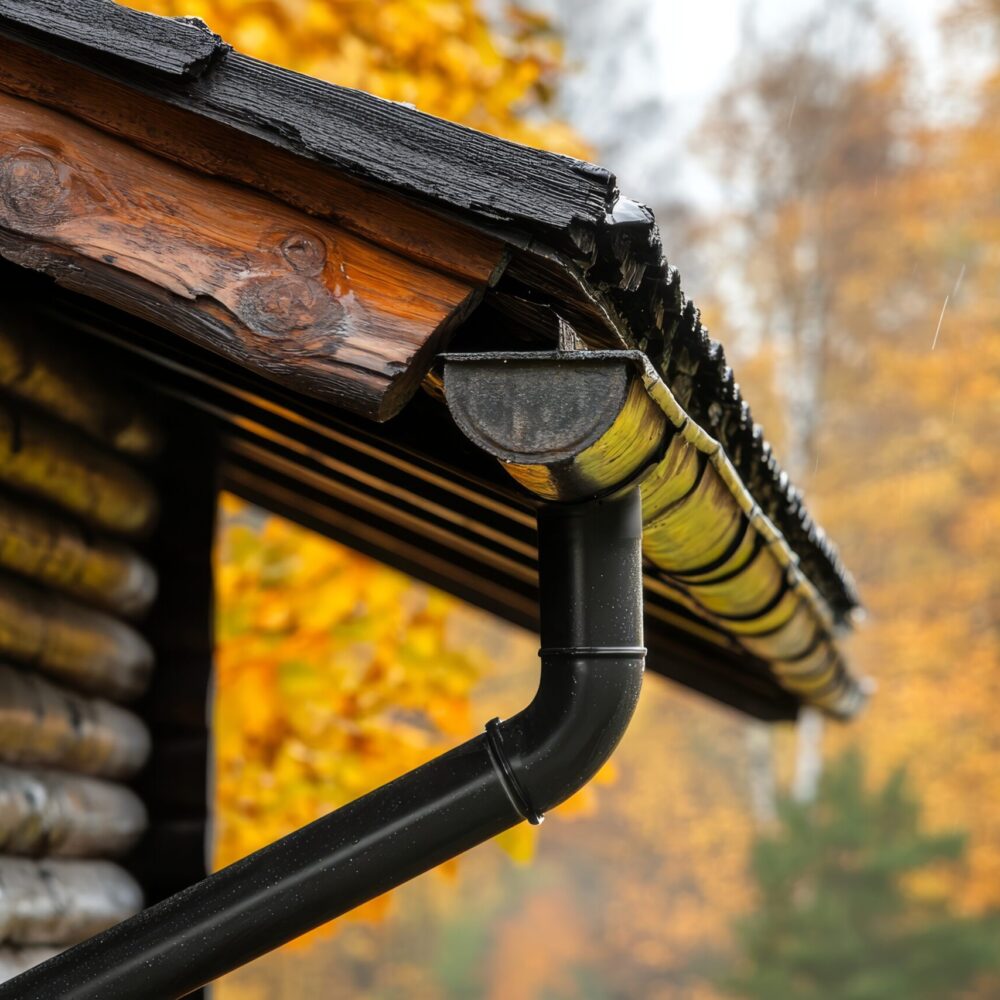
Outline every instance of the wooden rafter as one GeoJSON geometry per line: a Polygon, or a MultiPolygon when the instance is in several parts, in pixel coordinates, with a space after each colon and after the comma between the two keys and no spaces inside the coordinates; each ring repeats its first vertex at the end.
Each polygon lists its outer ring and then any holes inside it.
{"type": "Polygon", "coordinates": [[[154,156],[57,112],[8,95],[0,95],[0,253],[17,262],[52,275],[61,283],[157,323],[300,392],[337,402],[381,420],[395,412],[416,388],[433,353],[481,295],[485,282],[446,275],[370,242],[328,220],[317,219],[261,193],[199,174],[154,156]]]}

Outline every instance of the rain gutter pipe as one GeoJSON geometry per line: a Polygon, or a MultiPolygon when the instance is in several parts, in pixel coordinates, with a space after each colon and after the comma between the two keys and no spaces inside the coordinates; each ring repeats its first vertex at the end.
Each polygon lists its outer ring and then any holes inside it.
{"type": "MultiPolygon", "coordinates": [[[[644,661],[642,609],[641,504],[637,489],[608,499],[541,506],[538,514],[541,668],[539,688],[529,706],[510,719],[489,721],[483,734],[0,986],[0,1000],[163,1000],[178,998],[525,820],[533,823],[588,782],[613,752],[630,720],[639,695],[644,661]]],[[[501,403],[510,409],[510,426],[522,428],[539,414],[538,401],[512,392],[501,403]]]]}

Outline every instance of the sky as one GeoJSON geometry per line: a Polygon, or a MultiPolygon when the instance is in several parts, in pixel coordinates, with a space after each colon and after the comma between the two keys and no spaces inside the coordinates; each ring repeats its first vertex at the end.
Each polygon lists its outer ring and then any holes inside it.
{"type": "MultiPolygon", "coordinates": [[[[535,0],[535,5],[553,15],[565,36],[571,74],[565,92],[566,115],[596,149],[600,160],[617,173],[622,191],[636,200],[657,204],[672,198],[710,205],[718,193],[693,154],[691,134],[705,113],[713,95],[726,83],[739,53],[751,2],[755,28],[764,40],[777,40],[785,30],[819,8],[813,0],[624,0],[535,0]]],[[[938,44],[937,21],[948,0],[872,0],[875,11],[897,25],[931,78],[944,62],[938,44]]]]}

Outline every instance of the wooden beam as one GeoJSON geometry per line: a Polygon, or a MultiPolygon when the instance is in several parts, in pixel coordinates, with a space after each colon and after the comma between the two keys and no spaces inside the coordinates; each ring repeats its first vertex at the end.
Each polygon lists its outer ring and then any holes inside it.
{"type": "Polygon", "coordinates": [[[131,617],[143,614],[154,600],[158,588],[157,573],[148,561],[123,544],[97,536],[73,520],[62,518],[34,504],[22,502],[0,493],[0,567],[119,615],[131,617]]]}
{"type": "Polygon", "coordinates": [[[97,58],[111,56],[125,64],[168,77],[194,79],[207,69],[213,59],[227,51],[228,47],[201,22],[193,18],[165,18],[134,10],[106,0],[84,3],[53,2],[49,0],[5,0],[1,17],[13,28],[27,31],[30,36],[45,36],[83,55],[97,58]]]}
{"type": "Polygon", "coordinates": [[[19,491],[45,500],[106,531],[132,537],[146,536],[155,524],[158,513],[158,499],[150,483],[117,457],[95,445],[63,424],[24,411],[19,404],[0,395],[0,481],[19,491]]]}
{"type": "Polygon", "coordinates": [[[147,813],[141,799],[126,786],[86,776],[67,774],[54,770],[16,768],[0,764],[0,853],[26,856],[49,855],[68,857],[118,857],[132,848],[147,827],[147,813]]]}
{"type": "Polygon", "coordinates": [[[43,859],[38,861],[20,858],[0,857],[0,882],[4,887],[4,906],[0,920],[0,940],[5,944],[34,946],[41,944],[69,945],[95,934],[141,909],[143,901],[140,887],[125,870],[112,862],[100,860],[43,859]]]}
{"type": "Polygon", "coordinates": [[[481,296],[482,287],[441,274],[378,247],[333,224],[306,215],[268,197],[180,168],[54,111],[0,93],[0,255],[55,277],[60,283],[160,325],[284,385],[381,420],[393,415],[412,394],[440,343],[481,296]]]}
{"type": "MultiPolygon", "coordinates": [[[[98,51],[77,58],[109,79],[125,82],[134,94],[154,94],[162,104],[180,108],[228,130],[261,138],[270,144],[360,180],[386,184],[424,200],[515,225],[578,257],[588,258],[616,193],[615,175],[603,168],[550,152],[519,145],[421,112],[411,107],[312,78],[232,52],[215,59],[206,73],[179,86],[110,60],[98,51]]],[[[40,24],[33,35],[23,34],[32,17],[18,11],[27,0],[6,0],[0,11],[0,33],[31,40],[39,52],[58,50],[40,24]],[[15,11],[16,21],[7,14],[8,5],[15,11]]],[[[80,20],[95,15],[103,0],[74,0],[73,7],[80,20]]],[[[120,39],[108,39],[107,46],[123,47],[120,39]]],[[[66,88],[66,82],[54,76],[52,84],[66,88]]]]}
{"type": "Polygon", "coordinates": [[[75,688],[117,700],[134,700],[147,689],[153,667],[153,652],[147,641],[134,629],[111,616],[79,606],[46,590],[29,586],[12,577],[0,574],[0,657],[32,666],[75,688]]]}
{"type": "Polygon", "coordinates": [[[327,219],[375,243],[437,271],[479,285],[496,279],[504,261],[504,243],[396,195],[355,180],[309,157],[301,156],[260,136],[230,128],[196,112],[164,102],[158,94],[147,93],[82,66],[13,40],[5,41],[0,67],[0,89],[63,112],[150,152],[212,176],[237,182],[267,193],[314,216],[327,219]]]}

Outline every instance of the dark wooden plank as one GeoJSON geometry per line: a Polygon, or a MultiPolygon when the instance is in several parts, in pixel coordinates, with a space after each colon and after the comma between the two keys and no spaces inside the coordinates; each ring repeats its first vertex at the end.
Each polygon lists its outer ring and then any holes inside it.
{"type": "Polygon", "coordinates": [[[108,0],[6,0],[0,10],[0,23],[70,45],[95,58],[109,56],[168,77],[195,78],[206,70],[214,59],[229,48],[197,18],[164,18],[127,8],[108,0]]]}
{"type": "Polygon", "coordinates": [[[493,280],[503,253],[503,242],[402,198],[332,171],[314,160],[304,159],[259,138],[227,128],[207,118],[161,102],[154,93],[140,92],[84,67],[64,61],[19,42],[8,41],[0,61],[0,88],[71,115],[147,150],[211,175],[233,180],[268,193],[315,216],[325,217],[369,240],[445,274],[478,283],[493,280]]]}
{"type": "Polygon", "coordinates": [[[480,288],[440,274],[260,194],[198,174],[152,156],[58,113],[7,95],[0,95],[0,253],[18,263],[52,274],[61,282],[156,322],[274,380],[382,420],[396,411],[415,389],[437,349],[482,293],[480,288]]]}
{"type": "Polygon", "coordinates": [[[603,222],[615,188],[614,176],[603,168],[552,153],[514,144],[373,96],[289,72],[233,52],[215,72],[186,89],[183,99],[190,107],[236,129],[263,136],[346,173],[502,221],[520,223],[588,253],[593,245],[593,227],[603,222]]]}
{"type": "MultiPolygon", "coordinates": [[[[595,228],[602,224],[615,196],[615,177],[606,169],[578,160],[508,142],[365,93],[329,84],[231,52],[217,59],[200,78],[176,86],[168,80],[147,80],[94,54],[76,60],[128,85],[136,92],[153,93],[161,103],[176,107],[359,179],[381,183],[452,209],[465,209],[485,218],[522,225],[532,232],[543,232],[554,244],[587,258],[595,246],[595,228]]],[[[0,30],[46,48],[45,38],[23,36],[21,24],[0,16],[0,30]]],[[[95,15],[105,6],[102,0],[75,0],[74,8],[79,18],[95,15]]],[[[127,45],[131,39],[112,36],[106,43],[110,52],[127,45]]]]}

